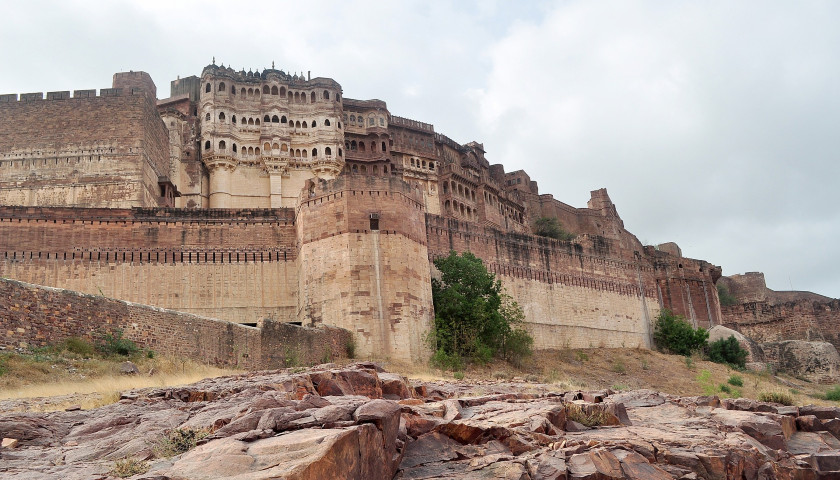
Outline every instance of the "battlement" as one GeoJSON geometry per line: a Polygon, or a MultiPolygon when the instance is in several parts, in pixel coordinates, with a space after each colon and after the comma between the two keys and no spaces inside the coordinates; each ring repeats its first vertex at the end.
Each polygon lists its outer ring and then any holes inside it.
{"type": "Polygon", "coordinates": [[[140,88],[135,87],[126,89],[122,88],[103,88],[99,90],[99,95],[97,96],[96,89],[80,90],[74,90],[72,97],[69,91],[63,91],[47,92],[45,100],[44,96],[44,92],[24,93],[19,94],[6,94],[0,95],[0,104],[5,103],[20,103],[46,101],[55,101],[109,97],[119,97],[129,95],[146,95],[146,91],[140,88]]]}
{"type": "Polygon", "coordinates": [[[390,120],[390,124],[396,126],[432,133],[434,133],[434,125],[398,116],[392,115],[390,120]]]}
{"type": "Polygon", "coordinates": [[[311,73],[307,72],[307,76],[287,73],[282,70],[278,70],[273,68],[246,72],[244,68],[239,71],[235,70],[229,66],[228,67],[212,64],[205,67],[202,71],[201,77],[208,75],[215,77],[222,77],[240,83],[259,83],[270,80],[275,80],[292,86],[301,87],[323,87],[341,90],[341,86],[334,79],[326,77],[321,77],[311,78],[311,73]]]}
{"type": "Polygon", "coordinates": [[[446,145],[460,152],[466,151],[466,147],[459,144],[445,135],[439,133],[435,133],[435,142],[441,144],[446,145]]]}

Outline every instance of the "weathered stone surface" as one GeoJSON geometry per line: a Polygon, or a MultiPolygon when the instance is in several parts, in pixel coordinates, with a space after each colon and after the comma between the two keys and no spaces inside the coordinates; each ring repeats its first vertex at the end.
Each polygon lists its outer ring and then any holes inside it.
{"type": "Polygon", "coordinates": [[[122,402],[90,411],[0,415],[0,436],[21,439],[18,449],[0,448],[0,477],[20,480],[105,478],[114,460],[128,456],[150,460],[151,471],[139,478],[181,480],[228,478],[243,480],[348,478],[353,479],[655,479],[798,479],[836,478],[840,443],[830,432],[840,421],[832,407],[802,407],[803,416],[796,420],[797,411],[746,400],[723,401],[718,409],[716,397],[674,397],[649,391],[592,393],[593,404],[577,399],[575,404],[586,412],[605,412],[605,424],[586,428],[568,419],[569,399],[579,396],[562,392],[523,393],[517,385],[495,387],[492,394],[472,395],[469,384],[425,385],[434,396],[407,403],[395,400],[409,391],[411,398],[424,391],[367,364],[343,368],[321,367],[293,375],[282,371],[252,373],[200,382],[190,386],[125,392],[122,402]],[[156,459],[153,444],[173,428],[210,429],[214,431],[193,450],[170,459],[156,459]],[[441,399],[446,392],[457,392],[457,398],[441,399]]]}
{"type": "Polygon", "coordinates": [[[811,381],[829,383],[837,382],[840,378],[840,355],[833,344],[826,342],[810,342],[802,340],[787,340],[779,342],[762,343],[762,347],[769,361],[773,362],[779,370],[794,375],[804,377],[811,381]]]}
{"type": "Polygon", "coordinates": [[[137,365],[130,361],[125,361],[120,365],[119,370],[121,374],[126,375],[136,375],[140,373],[137,365]]]}

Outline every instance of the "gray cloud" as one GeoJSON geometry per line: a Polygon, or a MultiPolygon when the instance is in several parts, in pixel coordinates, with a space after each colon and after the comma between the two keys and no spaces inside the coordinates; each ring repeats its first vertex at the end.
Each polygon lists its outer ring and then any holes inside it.
{"type": "Polygon", "coordinates": [[[834,184],[840,170],[839,109],[840,35],[836,27],[840,6],[834,2],[598,2],[572,1],[512,3],[508,2],[326,2],[289,3],[73,1],[6,5],[0,24],[0,93],[108,87],[113,72],[131,69],[148,71],[157,83],[160,98],[168,94],[168,82],[177,76],[196,75],[212,60],[245,69],[271,66],[336,78],[348,97],[386,99],[392,113],[435,124],[437,130],[460,142],[483,141],[490,160],[511,170],[526,169],[540,184],[541,191],[576,206],[584,206],[590,190],[607,187],[629,230],[648,243],[678,241],[686,255],[722,265],[726,274],[764,270],[771,288],[811,290],[834,297],[840,296],[838,194],[834,184]]]}

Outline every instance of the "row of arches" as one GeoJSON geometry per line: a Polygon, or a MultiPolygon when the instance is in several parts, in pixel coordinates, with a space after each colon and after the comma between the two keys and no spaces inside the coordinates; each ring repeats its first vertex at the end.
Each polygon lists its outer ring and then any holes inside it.
{"type": "MultiPolygon", "coordinates": [[[[355,151],[366,152],[368,148],[364,141],[359,141],[353,140],[351,141],[345,141],[345,148],[349,151],[355,151]]],[[[371,141],[369,148],[370,152],[375,152],[377,148],[376,141],[371,141]]],[[[386,142],[382,141],[380,146],[381,152],[387,152],[387,147],[386,142]]]]}
{"type": "MultiPolygon", "coordinates": [[[[265,142],[263,145],[263,153],[278,156],[282,153],[287,153],[290,157],[308,158],[310,150],[306,149],[290,149],[287,143],[273,143],[265,142]]],[[[233,154],[249,155],[259,156],[261,153],[260,147],[244,147],[238,148],[237,144],[233,143],[231,149],[233,154]]],[[[226,153],[227,149],[227,144],[225,140],[219,140],[217,150],[221,153],[226,153]]],[[[324,155],[328,156],[332,156],[333,152],[332,148],[328,146],[324,150],[324,155]]],[[[318,148],[311,148],[311,155],[313,158],[318,157],[318,148]]],[[[204,145],[204,150],[209,151],[212,147],[211,143],[208,139],[204,145]]],[[[339,157],[343,157],[343,151],[339,147],[338,152],[339,157]]]]}
{"type": "Polygon", "coordinates": [[[443,181],[443,191],[444,195],[448,194],[451,191],[453,195],[457,195],[470,201],[475,202],[476,200],[475,191],[470,189],[469,187],[465,187],[461,184],[454,181],[443,181]]]}
{"type": "MultiPolygon", "coordinates": [[[[346,164],[344,170],[345,173],[362,174],[368,174],[368,167],[365,165],[351,164],[346,164]]],[[[370,171],[371,175],[379,175],[379,165],[372,165],[370,171]]],[[[382,174],[388,174],[389,170],[387,165],[382,165],[382,174]]]]}
{"type": "MultiPolygon", "coordinates": [[[[299,128],[317,128],[317,120],[312,120],[310,125],[307,121],[289,121],[285,115],[280,116],[276,115],[271,116],[265,115],[262,120],[264,124],[273,123],[286,124],[290,127],[299,128]]],[[[251,125],[260,126],[260,119],[251,117],[241,117],[240,121],[242,125],[251,125]]],[[[224,112],[220,112],[218,116],[218,121],[221,123],[226,123],[226,116],[224,112]]],[[[331,122],[328,118],[323,121],[323,126],[331,126],[331,122]]],[[[237,124],[237,118],[235,114],[231,118],[231,124],[237,124]]],[[[208,111],[205,116],[205,121],[211,121],[211,115],[208,111]]],[[[340,122],[338,127],[341,128],[340,122]]]]}
{"type": "MultiPolygon", "coordinates": [[[[350,114],[348,118],[348,113],[344,113],[344,121],[350,125],[355,125],[361,127],[365,127],[365,119],[363,115],[350,114]]],[[[368,118],[367,126],[372,127],[377,125],[377,117],[373,115],[369,115],[368,118]]],[[[384,117],[380,116],[378,118],[378,123],[380,127],[385,127],[385,121],[384,117]]]]}
{"type": "MultiPolygon", "coordinates": [[[[287,96],[289,102],[300,103],[315,103],[319,100],[328,101],[333,97],[338,103],[340,100],[340,94],[331,95],[330,90],[324,90],[318,94],[314,91],[308,92],[286,90],[285,86],[272,86],[264,85],[262,89],[250,87],[249,88],[241,87],[239,91],[240,96],[247,97],[260,98],[260,95],[287,96]]],[[[217,92],[224,93],[228,88],[224,82],[220,82],[217,86],[217,92]]],[[[212,85],[209,81],[205,87],[205,93],[211,93],[212,89],[212,85]]],[[[230,88],[230,93],[235,96],[237,93],[237,87],[233,84],[230,88]]]]}
{"type": "Polygon", "coordinates": [[[477,210],[471,207],[459,202],[455,201],[446,200],[444,204],[445,212],[448,214],[453,214],[457,216],[460,216],[469,220],[476,220],[477,214],[477,210]]]}
{"type": "Polygon", "coordinates": [[[423,160],[412,157],[410,160],[410,166],[412,167],[431,170],[434,171],[435,169],[435,162],[431,161],[427,162],[424,158],[423,160]]]}

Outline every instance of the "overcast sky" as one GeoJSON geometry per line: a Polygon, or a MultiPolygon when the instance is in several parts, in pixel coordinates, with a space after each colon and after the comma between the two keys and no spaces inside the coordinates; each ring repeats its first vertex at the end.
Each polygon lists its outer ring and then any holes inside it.
{"type": "Polygon", "coordinates": [[[113,72],[139,69],[152,74],[160,99],[168,96],[170,79],[197,74],[211,61],[247,70],[271,67],[336,79],[349,98],[386,100],[390,113],[434,124],[436,130],[461,143],[483,141],[490,163],[504,163],[507,172],[524,168],[539,184],[540,191],[576,207],[585,207],[590,191],[606,186],[627,228],[646,244],[677,241],[685,255],[723,266],[724,275],[763,270],[771,289],[806,290],[840,298],[840,194],[837,187],[840,166],[840,1],[719,1],[433,1],[240,2],[188,1],[35,1],[4,3],[0,25],[0,94],[110,87],[113,72]]]}

